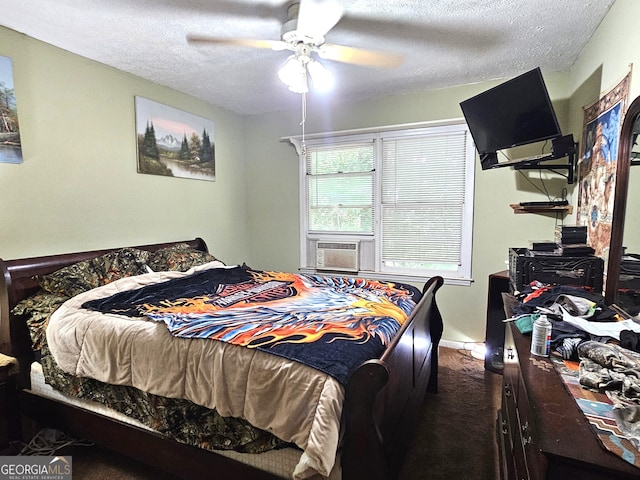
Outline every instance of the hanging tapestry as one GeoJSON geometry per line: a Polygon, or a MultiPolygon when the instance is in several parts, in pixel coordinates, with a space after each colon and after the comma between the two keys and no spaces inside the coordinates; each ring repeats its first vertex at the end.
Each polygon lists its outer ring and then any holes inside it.
{"type": "Polygon", "coordinates": [[[610,243],[619,138],[622,120],[626,107],[630,77],[630,71],[615,87],[603,94],[599,100],[584,109],[584,121],[581,158],[578,164],[578,181],[579,191],[577,215],[577,225],[587,225],[589,245],[595,250],[595,254],[607,261],[610,243]]]}

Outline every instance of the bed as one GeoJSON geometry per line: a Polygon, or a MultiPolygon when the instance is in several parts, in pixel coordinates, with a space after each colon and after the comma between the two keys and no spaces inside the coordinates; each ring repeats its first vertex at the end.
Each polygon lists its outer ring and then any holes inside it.
{"type": "MultiPolygon", "coordinates": [[[[57,393],[48,396],[33,390],[31,366],[35,359],[32,333],[25,323],[24,317],[10,313],[21,301],[37,293],[41,286],[41,279],[61,269],[99,257],[119,252],[121,248],[110,249],[10,260],[0,260],[0,352],[17,358],[20,364],[19,383],[19,403],[24,426],[23,437],[31,434],[36,425],[55,427],[184,478],[198,479],[209,477],[212,471],[223,478],[263,479],[290,478],[289,474],[265,467],[252,459],[264,457],[278,464],[279,452],[301,456],[298,448],[285,448],[258,454],[230,452],[199,448],[171,438],[117,415],[108,414],[99,409],[93,409],[57,393]]],[[[437,392],[438,345],[443,329],[442,319],[434,295],[444,282],[441,277],[433,277],[422,288],[420,299],[408,318],[390,340],[379,358],[364,361],[345,379],[340,402],[339,443],[336,449],[336,467],[332,469],[330,478],[349,480],[393,479],[398,473],[427,391],[437,392]]],[[[192,240],[130,247],[153,254],[179,246],[205,254],[208,250],[204,240],[197,238],[192,240]]]]}

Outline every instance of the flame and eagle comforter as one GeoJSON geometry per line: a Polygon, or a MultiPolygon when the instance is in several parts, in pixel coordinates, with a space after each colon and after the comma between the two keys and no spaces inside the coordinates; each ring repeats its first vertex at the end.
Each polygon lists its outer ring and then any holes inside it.
{"type": "Polygon", "coordinates": [[[244,266],[225,267],[217,261],[184,272],[157,272],[123,279],[74,297],[61,306],[51,317],[47,331],[48,346],[61,369],[69,373],[119,385],[129,385],[157,395],[186,399],[216,410],[222,415],[244,418],[254,425],[300,447],[303,451],[293,478],[305,478],[316,473],[328,476],[333,467],[337,450],[345,382],[363,361],[379,357],[410,314],[420,297],[420,292],[411,286],[347,277],[333,277],[253,270],[244,266]]]}

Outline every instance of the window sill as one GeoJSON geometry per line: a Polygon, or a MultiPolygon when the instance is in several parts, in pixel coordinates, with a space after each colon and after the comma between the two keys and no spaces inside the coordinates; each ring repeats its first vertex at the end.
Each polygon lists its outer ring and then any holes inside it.
{"type": "MultiPolygon", "coordinates": [[[[395,274],[368,271],[350,272],[328,271],[323,271],[312,268],[306,268],[302,267],[298,270],[303,274],[327,276],[336,276],[359,277],[389,282],[393,281],[411,284],[418,283],[424,283],[431,277],[417,275],[395,274]]],[[[442,275],[445,285],[470,286],[473,281],[471,278],[449,277],[442,275]]]]}

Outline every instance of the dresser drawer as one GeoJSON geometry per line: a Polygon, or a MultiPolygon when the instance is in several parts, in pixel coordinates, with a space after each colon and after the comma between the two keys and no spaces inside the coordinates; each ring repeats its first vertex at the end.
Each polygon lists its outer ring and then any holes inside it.
{"type": "Polygon", "coordinates": [[[517,401],[519,388],[520,368],[517,350],[515,347],[513,336],[510,328],[507,328],[505,332],[505,342],[503,356],[503,390],[509,390],[509,394],[517,401]]]}
{"type": "Polygon", "coordinates": [[[541,450],[534,417],[525,385],[520,377],[518,390],[520,394],[518,398],[517,406],[519,442],[522,448],[522,453],[527,469],[528,478],[535,480],[546,478],[547,465],[547,461],[541,450]]]}
{"type": "Polygon", "coordinates": [[[522,437],[519,416],[519,409],[512,389],[506,384],[503,389],[502,402],[502,407],[500,411],[501,429],[501,440],[504,444],[504,451],[506,455],[506,459],[504,459],[506,479],[525,480],[530,480],[522,437]]]}
{"type": "Polygon", "coordinates": [[[497,440],[499,450],[500,470],[500,479],[503,480],[512,479],[516,478],[515,473],[515,466],[513,460],[513,443],[508,420],[503,413],[504,403],[502,408],[498,410],[496,438],[497,440]]]}

